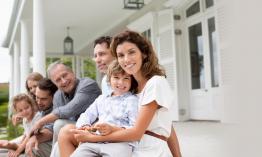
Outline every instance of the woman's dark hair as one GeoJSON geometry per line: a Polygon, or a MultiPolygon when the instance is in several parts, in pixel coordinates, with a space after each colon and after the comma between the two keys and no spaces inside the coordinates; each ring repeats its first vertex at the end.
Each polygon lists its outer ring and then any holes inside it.
{"type": "Polygon", "coordinates": [[[49,91],[49,94],[53,96],[56,91],[57,91],[57,87],[51,80],[47,78],[44,78],[38,82],[38,86],[37,86],[40,90],[49,91]]]}
{"type": "Polygon", "coordinates": [[[134,44],[138,47],[141,52],[143,57],[141,70],[144,77],[148,79],[155,75],[166,76],[165,73],[164,69],[162,68],[158,62],[158,59],[154,50],[150,42],[144,37],[138,33],[133,31],[127,30],[118,34],[114,37],[110,47],[111,47],[111,52],[114,57],[117,57],[117,51],[116,53],[117,46],[124,43],[125,42],[129,42],[134,44]]]}
{"type": "Polygon", "coordinates": [[[110,46],[110,45],[112,38],[109,36],[102,36],[98,38],[94,41],[94,47],[98,44],[106,43],[107,44],[107,48],[111,47],[110,46]]]}

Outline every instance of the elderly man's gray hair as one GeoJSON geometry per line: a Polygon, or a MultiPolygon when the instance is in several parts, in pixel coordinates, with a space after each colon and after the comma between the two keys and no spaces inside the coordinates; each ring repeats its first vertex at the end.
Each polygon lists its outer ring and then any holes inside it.
{"type": "Polygon", "coordinates": [[[59,61],[56,61],[50,64],[49,65],[47,69],[47,75],[50,80],[51,78],[51,73],[58,65],[62,65],[66,68],[65,69],[73,73],[72,69],[68,66],[64,64],[61,60],[57,60],[59,61]]]}

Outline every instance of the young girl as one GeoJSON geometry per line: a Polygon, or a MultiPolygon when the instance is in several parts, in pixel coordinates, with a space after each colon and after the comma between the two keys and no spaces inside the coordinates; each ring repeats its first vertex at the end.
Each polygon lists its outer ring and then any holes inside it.
{"type": "MultiPolygon", "coordinates": [[[[86,132],[84,133],[75,129],[73,133],[77,134],[77,140],[81,142],[84,141],[92,142],[117,141],[133,141],[140,140],[138,145],[133,152],[133,157],[163,157],[172,156],[168,150],[167,139],[170,135],[172,122],[171,120],[170,109],[172,107],[173,101],[171,89],[166,79],[164,70],[160,68],[156,54],[148,41],[138,33],[131,31],[125,31],[115,36],[111,45],[113,55],[116,56],[120,65],[126,72],[134,77],[138,84],[139,106],[139,110],[138,117],[134,126],[133,127],[117,131],[105,136],[99,136],[86,132]]],[[[179,153],[179,147],[175,149],[179,153]]],[[[176,156],[180,156],[180,152],[179,154],[176,156]]]]}
{"type": "MultiPolygon", "coordinates": [[[[76,126],[79,130],[93,133],[102,136],[108,135],[115,131],[124,129],[125,128],[129,128],[133,126],[135,122],[138,110],[138,105],[137,107],[138,100],[137,96],[132,94],[135,90],[137,85],[133,77],[125,72],[120,66],[117,61],[113,61],[108,68],[107,75],[108,81],[112,88],[112,92],[109,94],[100,95],[95,101],[80,117],[77,121],[76,126]],[[92,125],[96,120],[98,117],[98,122],[92,126],[92,125]]],[[[58,141],[59,145],[60,153],[62,157],[69,156],[73,157],[84,156],[119,156],[120,153],[122,157],[130,157],[132,152],[133,147],[135,143],[122,142],[120,143],[90,143],[82,141],[78,148],[74,152],[74,150],[79,144],[74,137],[73,134],[68,133],[68,129],[66,130],[64,129],[60,131],[58,141]],[[71,155],[72,151],[74,153],[71,155]],[[71,138],[67,137],[71,136],[71,138]]]]}
{"type": "MultiPolygon", "coordinates": [[[[34,99],[32,100],[36,101],[36,98],[35,93],[38,81],[39,81],[44,78],[43,77],[40,73],[36,72],[33,72],[31,73],[27,76],[25,85],[28,95],[29,95],[34,99]]],[[[18,116],[20,115],[13,114],[12,117],[12,122],[15,127],[16,125],[21,123],[22,121],[22,117],[18,116]]],[[[19,141],[18,138],[17,140],[19,141]]]]}
{"type": "Polygon", "coordinates": [[[29,135],[31,127],[33,124],[34,123],[41,118],[41,113],[40,115],[38,111],[37,113],[35,102],[31,97],[25,94],[17,94],[13,99],[13,109],[15,110],[16,114],[22,117],[23,118],[23,122],[24,134],[21,143],[17,144],[18,143],[13,143],[6,140],[0,140],[0,148],[6,148],[11,150],[8,152],[8,156],[11,157],[17,157],[24,151],[26,143],[29,138],[29,135]]]}

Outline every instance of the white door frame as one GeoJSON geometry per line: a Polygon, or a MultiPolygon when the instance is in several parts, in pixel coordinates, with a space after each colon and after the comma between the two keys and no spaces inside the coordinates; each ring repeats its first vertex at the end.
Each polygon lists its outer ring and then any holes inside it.
{"type": "MultiPolygon", "coordinates": [[[[187,54],[186,61],[187,65],[187,77],[189,77],[188,81],[189,93],[190,119],[209,120],[220,120],[220,111],[218,106],[222,104],[218,103],[221,102],[221,97],[219,91],[220,87],[212,87],[211,82],[211,73],[209,45],[208,34],[208,21],[206,21],[212,17],[215,17],[214,7],[210,8],[206,10],[203,9],[203,1],[200,0],[200,12],[191,16],[193,17],[186,18],[185,14],[185,10],[191,5],[197,1],[195,0],[183,6],[182,10],[183,12],[182,14],[184,18],[183,26],[184,26],[183,32],[185,45],[184,50],[187,54]],[[205,88],[196,90],[192,90],[191,75],[191,65],[190,56],[189,39],[189,35],[188,28],[192,25],[201,23],[203,42],[204,62],[205,84],[205,88]]],[[[217,33],[217,28],[216,31],[217,33]]]]}

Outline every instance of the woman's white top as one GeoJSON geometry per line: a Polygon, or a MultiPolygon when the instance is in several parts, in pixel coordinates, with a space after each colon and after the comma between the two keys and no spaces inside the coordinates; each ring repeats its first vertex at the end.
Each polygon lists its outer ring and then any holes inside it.
{"type": "Polygon", "coordinates": [[[169,137],[171,130],[172,120],[170,112],[170,108],[172,107],[174,101],[173,100],[172,91],[165,77],[156,75],[152,77],[152,78],[148,80],[144,88],[140,94],[139,95],[139,107],[145,105],[146,105],[154,101],[158,104],[158,105],[162,107],[158,109],[153,117],[153,118],[147,129],[153,132],[164,136],[169,137]]]}
{"type": "MultiPolygon", "coordinates": [[[[170,136],[172,120],[171,118],[170,109],[173,105],[173,100],[172,91],[165,77],[161,76],[154,76],[148,80],[142,92],[138,94],[139,98],[139,107],[146,105],[154,101],[162,108],[157,109],[147,129],[155,133],[168,137],[170,136]]],[[[135,148],[133,152],[132,157],[144,157],[148,156],[153,157],[172,157],[166,141],[160,139],[146,134],[144,134],[138,144],[135,148]]]]}

